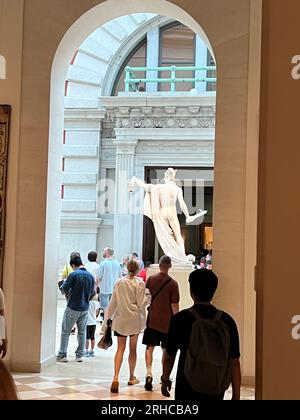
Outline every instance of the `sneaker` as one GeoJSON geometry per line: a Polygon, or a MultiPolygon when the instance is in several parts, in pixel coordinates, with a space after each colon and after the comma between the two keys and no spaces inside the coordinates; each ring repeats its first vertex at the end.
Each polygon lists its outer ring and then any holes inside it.
{"type": "Polygon", "coordinates": [[[133,379],[128,381],[128,385],[131,386],[136,385],[140,383],[139,378],[138,380],[135,376],[133,379]]]}
{"type": "Polygon", "coordinates": [[[68,361],[67,357],[63,355],[58,355],[56,358],[56,362],[65,363],[69,362],[68,361]]]}
{"type": "Polygon", "coordinates": [[[76,362],[81,363],[83,362],[83,357],[76,357],[76,362]]]}
{"type": "Polygon", "coordinates": [[[90,351],[88,357],[94,358],[95,356],[95,355],[94,351],[90,351]]]}
{"type": "Polygon", "coordinates": [[[152,381],[153,383],[153,377],[149,375],[149,376],[146,377],[145,386],[145,390],[147,391],[151,391],[153,390],[153,386],[152,381]]]}
{"type": "Polygon", "coordinates": [[[90,354],[87,350],[84,355],[84,357],[90,357],[90,354]]]}

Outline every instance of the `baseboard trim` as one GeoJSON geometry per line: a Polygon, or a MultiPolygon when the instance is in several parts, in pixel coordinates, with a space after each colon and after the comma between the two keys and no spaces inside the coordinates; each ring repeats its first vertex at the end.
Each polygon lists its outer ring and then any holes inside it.
{"type": "Polygon", "coordinates": [[[46,369],[54,364],[56,359],[55,355],[46,359],[41,362],[16,362],[10,361],[9,365],[12,372],[19,373],[40,373],[46,369]]]}
{"type": "Polygon", "coordinates": [[[255,376],[242,376],[242,385],[244,386],[255,387],[255,376]]]}

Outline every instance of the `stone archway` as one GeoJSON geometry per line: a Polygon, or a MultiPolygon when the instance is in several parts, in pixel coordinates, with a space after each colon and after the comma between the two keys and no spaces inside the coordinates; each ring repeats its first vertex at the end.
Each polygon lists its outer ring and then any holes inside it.
{"type": "Polygon", "coordinates": [[[250,338],[243,333],[247,319],[252,328],[254,318],[252,274],[245,276],[245,267],[249,266],[254,271],[255,258],[253,254],[244,257],[255,242],[256,221],[248,217],[245,209],[247,200],[256,203],[255,173],[253,178],[248,165],[251,155],[256,159],[258,101],[256,101],[259,85],[259,69],[260,45],[253,35],[260,26],[260,0],[233,0],[226,2],[200,0],[194,4],[179,0],[170,1],[156,0],[149,2],[138,0],[117,1],[79,0],[70,8],[67,1],[53,0],[48,7],[37,0],[26,4],[24,16],[24,52],[20,122],[19,165],[17,177],[18,199],[10,220],[16,212],[16,233],[14,239],[14,247],[10,246],[6,255],[7,260],[13,259],[15,274],[13,279],[9,271],[11,265],[6,265],[7,278],[5,286],[12,303],[9,312],[11,316],[10,333],[13,350],[10,359],[15,370],[38,371],[54,360],[54,345],[53,338],[55,333],[56,287],[57,246],[59,239],[59,220],[52,215],[58,214],[60,206],[60,169],[61,137],[63,130],[63,100],[64,82],[68,65],[76,48],[92,30],[101,24],[122,14],[141,12],[157,13],[179,20],[204,37],[204,30],[215,53],[218,69],[215,199],[215,268],[222,279],[216,303],[233,314],[240,328],[242,348],[247,348],[243,363],[244,374],[253,379],[254,328],[250,338]],[[51,82],[51,110],[49,119],[50,78],[51,82]],[[114,2],[118,2],[118,8],[110,7],[114,2]],[[30,346],[24,348],[24,342],[29,342],[30,346]],[[232,258],[234,262],[234,272],[231,263],[232,258]],[[23,270],[26,265],[31,270],[23,270]],[[249,236],[252,242],[247,244],[249,236]],[[24,325],[24,318],[29,321],[24,325]],[[249,307],[246,311],[245,301],[249,307]]]}
{"type": "MultiPolygon", "coordinates": [[[[68,30],[61,41],[54,58],[51,75],[51,90],[50,123],[49,160],[48,175],[48,203],[47,214],[58,214],[58,210],[61,202],[60,194],[60,185],[58,177],[53,177],[52,173],[59,174],[59,168],[60,162],[57,155],[62,152],[63,124],[63,95],[65,87],[66,74],[75,51],[77,51],[78,47],[92,32],[106,23],[123,15],[140,12],[147,13],[154,13],[175,20],[179,21],[187,26],[195,32],[207,45],[213,56],[214,52],[208,38],[201,26],[187,13],[168,1],[156,0],[150,5],[145,5],[143,1],[137,0],[123,3],[122,8],[117,8],[113,7],[115,0],[109,0],[102,3],[90,10],[78,19],[68,30]],[[49,199],[53,193],[53,199],[49,199]]],[[[59,243],[58,236],[59,229],[58,220],[55,227],[53,217],[48,225],[46,241],[45,261],[48,261],[47,255],[48,245],[54,242],[59,243]]],[[[48,270],[45,266],[45,276],[48,270]]],[[[53,271],[52,278],[55,275],[53,271]]],[[[52,247],[50,252],[53,253],[52,247]]]]}

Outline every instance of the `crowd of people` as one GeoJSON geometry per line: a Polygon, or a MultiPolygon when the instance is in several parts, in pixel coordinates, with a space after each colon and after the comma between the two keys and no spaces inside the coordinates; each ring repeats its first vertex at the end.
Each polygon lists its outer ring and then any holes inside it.
{"type": "MultiPolygon", "coordinates": [[[[100,309],[104,311],[101,333],[105,338],[108,330],[112,330],[117,341],[117,348],[114,360],[114,373],[110,390],[114,394],[119,392],[119,376],[127,343],[129,343],[129,355],[128,360],[129,370],[128,387],[141,383],[135,374],[137,359],[137,346],[139,335],[143,334],[143,345],[145,345],[145,390],[152,392],[154,380],[152,366],[155,347],[162,347],[162,376],[157,379],[161,385],[162,396],[169,397],[172,384],[170,377],[178,350],[180,354],[175,387],[175,401],[223,400],[226,390],[232,383],[232,400],[239,400],[241,382],[239,336],[236,324],[230,315],[217,309],[212,303],[213,298],[218,286],[218,278],[210,268],[212,257],[210,252],[191,273],[189,277],[190,293],[195,305],[188,309],[179,311],[180,297],[178,283],[170,275],[172,261],[167,255],[160,258],[158,274],[148,276],[149,263],[143,264],[136,253],[123,260],[121,264],[115,259],[113,249],[107,247],[103,253],[104,260],[98,265],[96,252],[89,252],[87,264],[83,264],[80,254],[76,251],[71,254],[69,263],[64,267],[62,277],[58,284],[61,291],[66,297],[66,307],[62,323],[60,346],[56,361],[62,363],[68,362],[68,350],[69,338],[76,324],[78,346],[75,352],[77,362],[83,363],[84,357],[94,357],[96,326],[100,309]]],[[[0,290],[0,400],[19,399],[12,376],[2,361],[7,353],[7,337],[5,323],[4,293],[0,290]]]]}
{"type": "Polygon", "coordinates": [[[83,265],[80,254],[72,252],[69,264],[64,268],[62,280],[59,284],[61,292],[67,296],[67,307],[63,317],[60,347],[57,357],[57,362],[67,362],[68,341],[75,324],[77,328],[78,346],[76,353],[76,362],[83,362],[84,357],[94,357],[95,339],[97,316],[101,308],[104,312],[101,334],[105,335],[108,327],[112,329],[117,340],[117,349],[114,361],[114,374],[111,386],[111,393],[119,393],[119,375],[127,342],[129,342],[129,371],[128,386],[136,385],[141,381],[135,376],[138,336],[142,334],[145,347],[145,389],[150,392],[153,390],[153,376],[152,369],[154,347],[161,347],[163,351],[161,385],[161,391],[164,396],[169,397],[172,384],[170,378],[177,352],[180,351],[175,390],[175,400],[223,399],[231,381],[233,389],[233,399],[237,401],[240,397],[241,374],[239,361],[240,355],[238,330],[232,317],[216,308],[211,304],[218,285],[218,280],[212,269],[212,253],[200,258],[199,266],[193,261],[195,269],[189,277],[190,291],[195,306],[187,310],[179,311],[180,296],[178,284],[169,274],[173,261],[167,256],[163,256],[159,263],[159,273],[149,277],[147,273],[150,263],[143,263],[135,252],[120,263],[115,259],[113,249],[106,247],[103,253],[104,260],[98,265],[96,252],[89,253],[87,264],[83,265]],[[203,373],[195,376],[199,369],[203,373]]]}

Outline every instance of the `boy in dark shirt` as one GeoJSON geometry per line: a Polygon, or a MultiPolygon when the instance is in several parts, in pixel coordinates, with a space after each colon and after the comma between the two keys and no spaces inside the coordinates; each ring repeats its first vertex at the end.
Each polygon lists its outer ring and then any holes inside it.
{"type": "MultiPolygon", "coordinates": [[[[162,390],[162,394],[167,397],[170,397],[171,382],[169,378],[173,368],[177,351],[180,350],[180,357],[178,366],[175,393],[175,399],[185,401],[214,400],[224,400],[224,394],[213,395],[201,394],[194,391],[187,380],[184,374],[185,360],[190,341],[193,323],[197,320],[189,310],[183,310],[172,317],[168,335],[168,342],[163,363],[162,390]]],[[[195,303],[193,307],[203,319],[214,319],[218,310],[209,302],[211,302],[218,286],[218,277],[211,271],[204,269],[192,272],[189,279],[191,295],[195,303]]],[[[231,379],[233,391],[233,400],[240,400],[241,375],[239,357],[240,359],[239,338],[237,327],[235,322],[230,315],[223,311],[221,321],[228,326],[230,339],[232,366],[231,379]]]]}

